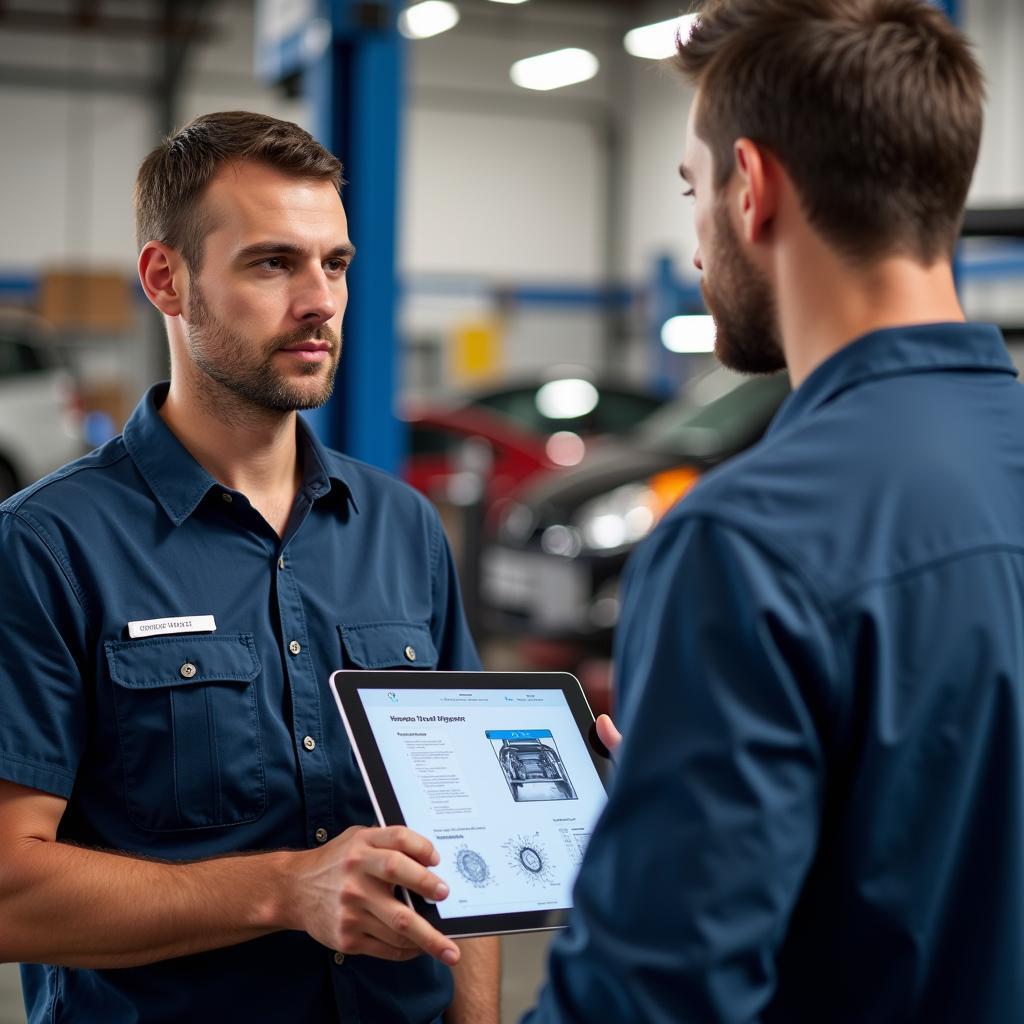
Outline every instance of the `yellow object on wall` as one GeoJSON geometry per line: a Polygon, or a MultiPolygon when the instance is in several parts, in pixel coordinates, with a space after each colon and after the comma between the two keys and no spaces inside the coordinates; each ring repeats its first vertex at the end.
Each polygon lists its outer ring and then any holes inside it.
{"type": "Polygon", "coordinates": [[[459,326],[454,331],[452,348],[453,358],[453,377],[457,383],[475,382],[482,378],[491,377],[501,369],[502,357],[502,331],[497,321],[473,321],[459,326]]]}

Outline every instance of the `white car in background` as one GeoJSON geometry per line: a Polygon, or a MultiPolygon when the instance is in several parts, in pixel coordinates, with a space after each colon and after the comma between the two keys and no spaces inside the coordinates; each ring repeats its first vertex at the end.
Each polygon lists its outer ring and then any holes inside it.
{"type": "Polygon", "coordinates": [[[54,346],[50,329],[35,317],[15,311],[0,311],[0,501],[83,453],[81,401],[73,379],[54,346]]]}

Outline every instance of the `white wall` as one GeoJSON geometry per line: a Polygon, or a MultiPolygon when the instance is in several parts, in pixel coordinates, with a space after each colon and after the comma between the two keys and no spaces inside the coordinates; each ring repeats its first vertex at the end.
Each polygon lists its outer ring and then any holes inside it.
{"type": "Polygon", "coordinates": [[[558,361],[597,363],[603,339],[603,319],[597,311],[507,309],[493,300],[493,289],[549,283],[595,288],[606,282],[608,262],[608,131],[614,117],[608,91],[615,80],[606,74],[590,82],[549,94],[529,93],[511,84],[508,71],[515,60],[574,44],[592,48],[606,69],[619,59],[618,34],[592,12],[578,13],[565,24],[542,18],[523,28],[520,13],[494,8],[471,11],[458,31],[410,44],[402,181],[400,246],[402,274],[421,283],[417,292],[404,303],[402,325],[411,336],[434,335],[440,343],[467,320],[500,319],[504,337],[502,367],[510,372],[534,369],[558,361]],[[447,291],[463,280],[467,298],[455,301],[429,291],[431,281],[447,291]]]}
{"type": "Polygon", "coordinates": [[[593,130],[586,123],[572,120],[532,120],[524,115],[423,109],[413,104],[408,121],[403,195],[402,266],[409,273],[473,274],[495,282],[554,281],[595,284],[603,279],[603,246],[604,158],[593,130]]]}
{"type": "MultiPolygon", "coordinates": [[[[45,266],[70,262],[119,267],[131,271],[135,254],[130,196],[139,162],[158,141],[153,99],[142,89],[120,95],[83,90],[73,91],[0,83],[0,183],[0,224],[0,272],[37,271],[45,266]]],[[[216,34],[211,42],[195,47],[182,100],[181,121],[201,112],[241,106],[295,119],[305,116],[301,104],[284,102],[252,80],[252,22],[250,5],[238,0],[220,0],[207,8],[216,34]]],[[[95,34],[44,34],[5,30],[0,21],[0,66],[33,72],[54,66],[68,73],[95,71],[145,81],[161,66],[161,49],[147,42],[101,38],[95,34]]]]}
{"type": "MultiPolygon", "coordinates": [[[[136,98],[6,87],[0,89],[0,124],[5,138],[0,150],[0,222],[5,226],[0,238],[0,269],[31,270],[50,263],[78,260],[118,266],[131,262],[133,245],[129,205],[135,169],[149,142],[148,111],[136,98]]],[[[11,39],[0,33],[0,61],[9,65],[7,49],[11,39]]]]}
{"type": "MultiPolygon", "coordinates": [[[[682,159],[686,124],[692,91],[669,65],[627,56],[622,85],[628,98],[625,118],[628,156],[622,207],[625,241],[625,273],[633,282],[644,282],[651,277],[653,259],[662,254],[673,255],[680,272],[696,277],[691,261],[696,244],[690,204],[680,195],[685,188],[677,172],[682,159]]],[[[652,23],[672,17],[679,5],[651,2],[638,6],[636,24],[652,23]]]]}

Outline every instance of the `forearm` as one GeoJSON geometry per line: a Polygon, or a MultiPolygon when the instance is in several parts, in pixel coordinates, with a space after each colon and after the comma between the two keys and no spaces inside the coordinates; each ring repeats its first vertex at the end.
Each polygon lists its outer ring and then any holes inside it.
{"type": "Polygon", "coordinates": [[[455,988],[453,1001],[445,1017],[446,1024],[499,1024],[500,1016],[501,947],[499,938],[488,937],[459,941],[462,958],[453,969],[455,988]]]}
{"type": "Polygon", "coordinates": [[[50,963],[89,968],[130,967],[234,944],[289,926],[284,918],[289,862],[297,853],[275,853],[228,857],[185,864],[162,863],[41,840],[25,840],[15,856],[6,856],[0,866],[0,960],[50,963]]]}

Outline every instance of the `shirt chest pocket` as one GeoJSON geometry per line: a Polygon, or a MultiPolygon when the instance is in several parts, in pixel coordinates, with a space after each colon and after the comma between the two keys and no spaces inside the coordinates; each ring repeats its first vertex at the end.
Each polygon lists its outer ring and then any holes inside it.
{"type": "Polygon", "coordinates": [[[257,819],[266,807],[266,792],[255,682],[261,668],[251,633],[218,636],[175,636],[107,643],[105,649],[112,686],[129,819],[149,831],[172,831],[233,825],[257,819]]]}
{"type": "Polygon", "coordinates": [[[400,621],[381,622],[338,626],[343,648],[344,667],[372,670],[391,669],[436,669],[438,657],[429,629],[425,624],[400,621]]]}

